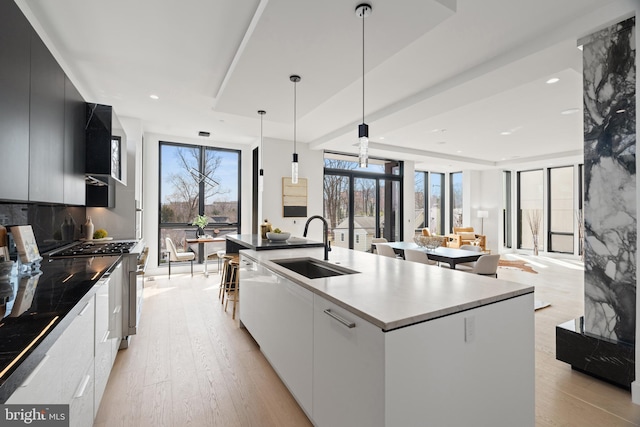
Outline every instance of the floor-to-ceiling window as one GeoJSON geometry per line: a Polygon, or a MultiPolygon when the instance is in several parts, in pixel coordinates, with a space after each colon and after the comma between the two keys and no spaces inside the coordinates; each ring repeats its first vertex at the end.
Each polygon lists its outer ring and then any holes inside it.
{"type": "Polygon", "coordinates": [[[401,240],[402,232],[402,162],[370,158],[368,168],[359,168],[357,157],[335,153],[326,152],[325,157],[324,184],[324,213],[329,222],[330,232],[329,237],[334,245],[364,251],[371,250],[371,240],[375,237],[384,237],[391,241],[401,240]]]}
{"type": "Polygon", "coordinates": [[[518,248],[523,249],[534,249],[534,242],[539,250],[543,250],[542,244],[543,216],[544,201],[543,192],[543,169],[538,170],[524,171],[518,172],[517,190],[518,198],[518,248]]]}
{"type": "Polygon", "coordinates": [[[428,172],[416,171],[414,179],[415,184],[414,188],[415,196],[415,205],[414,224],[416,231],[429,226],[429,214],[428,203],[429,199],[428,197],[429,191],[428,193],[429,185],[428,172]]]}
{"type": "Polygon", "coordinates": [[[548,171],[548,251],[553,252],[574,253],[574,222],[576,218],[576,214],[574,210],[574,170],[573,166],[549,168],[548,171]]]}
{"type": "Polygon", "coordinates": [[[222,238],[225,234],[236,234],[240,227],[240,151],[210,147],[161,142],[159,160],[159,242],[159,263],[164,262],[165,246],[165,238],[170,237],[176,246],[185,250],[200,251],[200,245],[188,245],[185,239],[195,237],[196,227],[191,225],[196,215],[206,215],[209,221],[204,233],[222,238]]]}
{"type": "Polygon", "coordinates": [[[430,175],[430,183],[429,216],[429,223],[430,231],[435,234],[440,235],[447,234],[444,232],[445,228],[444,221],[445,217],[444,210],[444,195],[445,197],[444,177],[445,177],[443,173],[432,173],[430,175]]]}
{"type": "Polygon", "coordinates": [[[450,173],[450,222],[452,227],[463,227],[463,176],[462,172],[450,173]]]}
{"type": "Polygon", "coordinates": [[[503,246],[506,248],[511,248],[513,235],[512,232],[512,199],[511,184],[512,178],[511,171],[503,171],[503,242],[503,246]]]}

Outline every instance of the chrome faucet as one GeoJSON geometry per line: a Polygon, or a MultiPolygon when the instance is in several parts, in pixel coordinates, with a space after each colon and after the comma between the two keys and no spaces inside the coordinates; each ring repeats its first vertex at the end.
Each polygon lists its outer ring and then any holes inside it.
{"type": "Polygon", "coordinates": [[[323,223],[323,233],[324,255],[324,260],[328,260],[328,253],[331,249],[330,243],[328,239],[328,223],[326,219],[319,215],[312,216],[306,221],[303,234],[303,238],[307,236],[308,228],[310,222],[315,219],[320,219],[323,223]]]}

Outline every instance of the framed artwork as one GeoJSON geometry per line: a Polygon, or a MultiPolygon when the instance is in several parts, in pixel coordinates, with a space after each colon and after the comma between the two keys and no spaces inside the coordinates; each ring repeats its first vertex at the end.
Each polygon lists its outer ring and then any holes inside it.
{"type": "Polygon", "coordinates": [[[307,217],[307,178],[299,178],[297,184],[293,184],[290,177],[282,177],[283,217],[307,217]]]}
{"type": "Polygon", "coordinates": [[[19,257],[22,263],[26,264],[42,260],[39,251],[31,225],[26,225],[24,226],[15,226],[11,227],[11,232],[15,241],[19,257]]]}

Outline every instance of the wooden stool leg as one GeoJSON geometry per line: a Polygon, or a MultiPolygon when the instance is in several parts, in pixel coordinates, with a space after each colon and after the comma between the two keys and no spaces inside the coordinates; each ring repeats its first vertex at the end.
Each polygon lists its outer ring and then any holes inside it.
{"type": "Polygon", "coordinates": [[[223,263],[221,279],[219,293],[219,299],[221,299],[221,304],[225,303],[224,302],[224,296],[225,292],[228,273],[229,261],[228,259],[225,259],[224,263],[223,263]]]}
{"type": "Polygon", "coordinates": [[[239,265],[234,262],[230,264],[231,270],[231,275],[230,279],[228,283],[229,284],[227,300],[225,304],[225,313],[230,299],[233,303],[233,308],[232,319],[235,319],[236,305],[238,301],[239,289],[238,285],[239,283],[239,265]]]}

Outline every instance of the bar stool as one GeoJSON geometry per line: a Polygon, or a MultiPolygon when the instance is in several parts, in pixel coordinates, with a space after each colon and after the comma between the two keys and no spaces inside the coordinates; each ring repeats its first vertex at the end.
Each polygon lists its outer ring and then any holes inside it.
{"type": "Polygon", "coordinates": [[[232,301],[233,303],[232,319],[235,319],[236,306],[239,301],[239,260],[229,260],[230,273],[231,277],[228,283],[227,293],[228,293],[224,309],[226,312],[229,301],[232,301]]]}
{"type": "Polygon", "coordinates": [[[236,274],[231,274],[236,271],[231,267],[231,261],[239,262],[239,256],[231,254],[231,255],[223,255],[224,263],[222,269],[221,281],[219,291],[219,299],[221,299],[221,304],[224,304],[225,294],[228,290],[236,274]]]}

